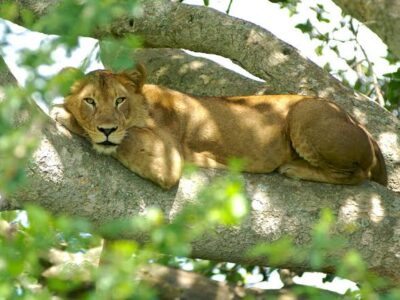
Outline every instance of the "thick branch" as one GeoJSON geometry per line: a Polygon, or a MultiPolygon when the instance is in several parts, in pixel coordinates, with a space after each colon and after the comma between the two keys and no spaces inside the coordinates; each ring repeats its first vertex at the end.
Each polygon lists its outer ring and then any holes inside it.
{"type": "Polygon", "coordinates": [[[396,0],[377,0],[373,1],[355,0],[333,0],[338,6],[342,8],[344,12],[353,16],[363,23],[378,35],[395,55],[400,58],[400,37],[398,33],[398,29],[400,26],[400,2],[396,0]]]}
{"type": "MultiPolygon", "coordinates": [[[[398,120],[388,112],[370,101],[366,101],[364,97],[345,87],[337,80],[311,62],[300,55],[297,50],[278,39],[269,32],[251,23],[225,15],[209,8],[186,5],[165,0],[142,1],[143,13],[140,17],[126,17],[116,21],[106,28],[101,28],[93,35],[101,39],[108,36],[119,37],[131,34],[138,34],[143,36],[147,44],[157,47],[182,48],[202,52],[218,54],[236,61],[246,69],[261,78],[265,79],[268,86],[268,92],[279,93],[297,93],[312,94],[333,99],[339,103],[369,129],[378,141],[388,163],[389,179],[389,186],[394,190],[400,190],[400,148],[398,144],[400,140],[400,126],[398,120]],[[381,123],[382,118],[387,121],[381,123]]],[[[44,17],[50,6],[59,3],[59,1],[40,1],[40,6],[34,1],[20,1],[20,8],[30,10],[37,18],[44,17]]],[[[171,73],[166,63],[164,71],[172,76],[180,74],[171,73]]],[[[191,82],[184,85],[195,85],[191,82]]],[[[246,93],[244,88],[241,94],[246,93]]]]}
{"type": "MultiPolygon", "coordinates": [[[[250,295],[252,299],[265,299],[269,297],[274,297],[274,299],[303,299],[301,294],[298,290],[300,286],[293,284],[280,290],[264,290],[230,285],[226,283],[212,280],[200,274],[172,268],[157,264],[150,264],[140,268],[134,281],[140,280],[155,289],[160,298],[164,300],[185,299],[198,300],[209,299],[218,300],[247,299],[250,295]]],[[[82,253],[76,254],[53,249],[49,250],[48,261],[52,266],[45,271],[42,275],[49,278],[56,277],[62,278],[65,280],[70,280],[77,277],[86,279],[86,286],[90,281],[90,271],[89,266],[97,266],[100,253],[101,247],[89,249],[82,257],[82,253]]],[[[331,297],[340,295],[330,292],[315,288],[309,287],[308,291],[313,290],[321,296],[331,297]]]]}
{"type": "MultiPolygon", "coordinates": [[[[253,246],[262,242],[272,242],[286,235],[292,236],[298,246],[309,245],[311,229],[319,217],[320,210],[325,207],[330,208],[338,217],[335,234],[345,234],[349,239],[348,249],[353,248],[358,249],[371,269],[382,275],[386,275],[400,283],[400,263],[398,242],[399,232],[397,220],[400,208],[400,200],[396,194],[374,183],[367,183],[361,186],[347,187],[290,180],[277,174],[269,175],[257,175],[245,174],[245,178],[252,209],[249,219],[237,228],[218,228],[217,234],[209,233],[193,243],[193,257],[236,262],[245,264],[270,265],[264,258],[251,258],[246,255],[247,250],[253,246]],[[349,227],[356,228],[351,233],[344,231],[349,227]]],[[[37,203],[55,213],[86,217],[98,226],[112,220],[141,214],[149,207],[158,206],[171,221],[187,202],[196,201],[196,191],[213,177],[221,173],[211,170],[204,170],[190,178],[182,178],[178,190],[164,191],[148,181],[141,179],[123,167],[112,158],[96,154],[84,140],[71,134],[61,127],[57,129],[54,123],[50,123],[43,132],[40,146],[26,170],[30,183],[7,199],[15,206],[31,203],[37,203]]],[[[311,268],[307,261],[289,262],[285,266],[296,267],[307,270],[311,268]]],[[[143,240],[143,236],[138,236],[133,232],[122,232],[121,237],[143,240]]],[[[388,120],[382,117],[379,122],[382,127],[387,126],[388,120]]],[[[327,265],[323,267],[331,271],[335,266],[327,265]]],[[[213,84],[209,82],[209,88],[214,88],[213,84]]]]}
{"type": "MultiPolygon", "coordinates": [[[[398,218],[400,211],[400,199],[396,194],[374,183],[347,187],[291,180],[277,174],[269,175],[257,175],[245,174],[245,178],[252,208],[249,219],[239,227],[231,228],[218,228],[215,233],[209,232],[193,244],[192,257],[268,266],[269,262],[262,258],[251,258],[246,255],[247,250],[258,243],[274,241],[286,235],[292,236],[298,246],[307,246],[311,240],[310,232],[314,224],[318,220],[321,209],[326,207],[335,212],[338,218],[334,234],[347,236],[350,242],[343,250],[354,248],[360,251],[370,269],[381,275],[385,275],[400,283],[399,233],[398,218]],[[350,233],[345,228],[354,228],[350,233]]],[[[111,158],[94,153],[86,141],[56,129],[54,125],[49,125],[45,131],[40,147],[35,154],[32,164],[26,169],[29,179],[29,184],[10,197],[9,201],[22,204],[31,203],[39,204],[53,212],[85,217],[99,225],[115,219],[142,214],[146,208],[157,206],[162,210],[166,218],[172,220],[187,203],[196,201],[196,190],[220,173],[213,170],[204,170],[190,178],[186,177],[181,180],[178,190],[164,191],[147,181],[137,177],[111,158]]],[[[311,269],[307,261],[288,262],[291,268],[311,269]]],[[[122,232],[120,237],[144,240],[134,232],[122,232]]],[[[333,270],[335,266],[327,265],[323,269],[333,270]]],[[[332,257],[340,258],[340,253],[333,253],[332,257]]]]}
{"type": "MultiPolygon", "coordinates": [[[[175,269],[168,267],[153,264],[143,268],[140,277],[144,282],[153,286],[164,300],[184,299],[199,300],[207,299],[220,300],[227,300],[252,299],[256,300],[267,299],[273,299],[282,300],[289,299],[294,300],[307,298],[307,293],[302,294],[301,290],[305,290],[304,286],[295,285],[278,290],[264,290],[252,288],[247,288],[229,285],[223,282],[218,282],[196,273],[175,269]]],[[[340,297],[335,293],[311,287],[308,287],[308,292],[314,291],[320,298],[329,297],[340,297]]]]}
{"type": "MultiPolygon", "coordinates": [[[[229,58],[236,62],[255,75],[267,81],[276,91],[296,93],[302,92],[323,95],[334,95],[343,88],[338,81],[311,62],[300,55],[296,49],[277,38],[268,31],[254,24],[224,14],[209,8],[178,3],[167,0],[155,0],[151,1],[142,1],[143,14],[139,16],[127,16],[115,21],[107,27],[99,28],[92,36],[101,39],[109,36],[116,37],[121,37],[132,34],[141,35],[145,40],[146,45],[156,48],[181,48],[200,52],[216,54],[229,58]]],[[[37,18],[45,17],[60,1],[38,1],[20,0],[20,10],[28,10],[37,18]]],[[[336,96],[335,98],[346,98],[346,94],[343,90],[340,97],[336,96]]],[[[47,33],[63,34],[63,32],[48,31],[47,33]]],[[[22,23],[23,19],[17,19],[21,25],[31,25],[22,23]]],[[[346,89],[347,93],[351,92],[350,88],[346,89]]],[[[347,95],[355,96],[351,93],[347,95]]]]}
{"type": "Polygon", "coordinates": [[[0,56],[0,102],[3,101],[4,95],[2,91],[1,90],[4,87],[8,85],[13,85],[17,83],[17,82],[14,76],[12,75],[4,61],[4,59],[0,56]]]}
{"type": "MultiPolygon", "coordinates": [[[[4,88],[10,85],[15,85],[17,82],[14,76],[12,75],[4,61],[2,57],[0,55],[0,102],[5,101],[4,88]]],[[[5,196],[1,194],[1,190],[0,192],[0,211],[2,211],[14,209],[19,208],[15,205],[12,205],[11,203],[6,200],[5,196]]]]}
{"type": "MultiPolygon", "coordinates": [[[[197,95],[207,95],[212,94],[218,96],[261,94],[272,94],[276,92],[265,83],[253,80],[221,67],[221,66],[207,59],[190,55],[181,50],[175,49],[149,49],[136,50],[133,54],[134,58],[145,65],[147,72],[147,80],[150,82],[163,85],[178,90],[197,95]]],[[[108,58],[102,57],[103,64],[107,67],[113,64],[109,61],[116,58],[114,57],[108,58]]]]}

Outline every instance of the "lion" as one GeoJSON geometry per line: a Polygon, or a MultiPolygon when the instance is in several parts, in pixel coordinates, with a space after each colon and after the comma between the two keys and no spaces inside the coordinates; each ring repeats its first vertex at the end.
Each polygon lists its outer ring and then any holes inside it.
{"type": "Polygon", "coordinates": [[[181,177],[184,162],[207,168],[226,168],[230,159],[239,158],[244,161],[243,171],[253,173],[268,173],[276,171],[291,178],[332,184],[355,185],[369,179],[387,186],[387,175],[384,159],[378,145],[369,132],[338,105],[326,99],[299,95],[263,95],[220,97],[198,97],[160,86],[145,83],[146,74],[143,66],[138,65],[135,69],[118,72],[107,70],[97,70],[84,75],[73,84],[61,107],[52,110],[54,118],[72,132],[87,138],[98,152],[113,156],[129,169],[140,176],[149,179],[163,188],[168,189],[176,185],[181,177]]]}

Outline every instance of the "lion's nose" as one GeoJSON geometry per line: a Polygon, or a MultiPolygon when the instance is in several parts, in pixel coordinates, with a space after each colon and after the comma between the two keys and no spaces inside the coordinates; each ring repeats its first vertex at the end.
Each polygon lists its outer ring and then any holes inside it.
{"type": "Polygon", "coordinates": [[[112,132],[116,131],[118,127],[105,128],[103,127],[97,127],[98,130],[103,133],[108,137],[112,132]]]}

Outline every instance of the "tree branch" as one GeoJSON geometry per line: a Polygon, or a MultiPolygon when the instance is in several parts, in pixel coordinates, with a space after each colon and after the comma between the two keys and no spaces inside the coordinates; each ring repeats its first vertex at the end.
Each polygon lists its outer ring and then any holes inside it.
{"type": "MultiPolygon", "coordinates": [[[[17,84],[17,82],[15,78],[9,70],[2,57],[0,55],[0,104],[2,101],[6,101],[4,92],[4,88],[8,86],[17,84]]],[[[7,201],[5,195],[2,195],[0,190],[0,211],[1,211],[17,209],[20,208],[16,205],[7,201]]]]}
{"type": "MultiPolygon", "coordinates": [[[[322,208],[330,208],[338,217],[333,235],[346,235],[349,239],[349,243],[343,250],[356,249],[360,252],[371,270],[381,275],[387,276],[400,284],[400,259],[397,254],[400,250],[397,241],[399,237],[398,216],[400,212],[400,199],[396,194],[379,185],[369,182],[359,186],[340,186],[291,180],[277,174],[265,175],[245,174],[246,185],[252,208],[249,219],[237,228],[219,228],[214,232],[209,232],[192,244],[192,256],[207,259],[229,261],[246,264],[270,265],[264,258],[250,258],[246,253],[253,246],[262,242],[272,242],[286,235],[292,236],[298,246],[307,246],[311,238],[310,233],[320,214],[322,208]],[[350,233],[345,230],[349,227],[355,228],[350,233]]],[[[89,218],[97,227],[109,221],[142,214],[147,208],[157,206],[162,210],[166,218],[172,221],[176,215],[188,203],[196,202],[196,190],[205,185],[221,173],[214,170],[203,170],[195,175],[182,178],[178,190],[164,191],[148,181],[142,179],[133,174],[111,158],[94,153],[85,140],[71,135],[63,129],[57,130],[54,124],[50,124],[44,132],[44,136],[31,164],[27,169],[29,184],[10,196],[10,201],[22,204],[36,203],[57,214],[64,214],[89,218]]],[[[312,269],[306,260],[299,262],[288,262],[291,268],[296,267],[306,270],[312,269]]],[[[142,242],[145,238],[132,232],[121,232],[120,238],[132,238],[142,242]]],[[[331,258],[340,259],[341,253],[333,253],[331,258]]],[[[335,266],[327,265],[322,269],[332,271],[335,266]]]]}
{"type": "MultiPolygon", "coordinates": [[[[224,282],[215,281],[197,273],[172,268],[157,264],[149,264],[140,268],[133,280],[137,282],[139,280],[150,286],[157,292],[158,296],[165,300],[184,299],[198,300],[207,299],[220,300],[245,299],[250,296],[254,300],[272,297],[275,299],[303,299],[302,294],[298,292],[299,285],[294,284],[279,290],[266,290],[230,285],[224,282]]],[[[49,250],[48,261],[51,265],[42,275],[47,278],[60,277],[67,281],[76,277],[78,271],[81,278],[86,278],[86,286],[90,281],[90,273],[89,266],[93,266],[97,267],[100,253],[101,247],[89,249],[85,254],[80,253],[76,254],[54,249],[49,250]]],[[[325,296],[328,297],[339,296],[338,294],[331,292],[311,287],[308,287],[308,291],[318,292],[321,297],[325,296]]]]}
{"type": "Polygon", "coordinates": [[[363,23],[378,35],[395,55],[400,58],[400,38],[398,34],[398,29],[400,26],[400,5],[399,1],[393,0],[377,0],[373,1],[353,0],[333,0],[338,6],[342,8],[344,12],[356,18],[363,23]]]}
{"type": "MultiPolygon", "coordinates": [[[[155,49],[150,48],[146,49],[140,49],[133,52],[131,56],[145,65],[147,72],[147,80],[150,82],[163,85],[178,90],[197,95],[208,95],[212,93],[217,96],[221,96],[253,94],[272,94],[276,92],[264,82],[256,81],[248,78],[224,68],[208,59],[192,56],[179,49],[155,49]]],[[[106,68],[111,67],[111,60],[116,57],[102,57],[102,61],[106,68]]]]}
{"type": "Polygon", "coordinates": [[[9,85],[13,85],[17,83],[16,79],[15,78],[9,70],[7,66],[4,61],[4,60],[0,55],[0,102],[4,100],[4,95],[2,90],[5,86],[9,85]]]}
{"type": "MultiPolygon", "coordinates": [[[[278,39],[265,29],[248,22],[232,17],[208,8],[187,5],[166,0],[142,1],[143,14],[139,17],[127,16],[116,21],[104,28],[100,28],[92,35],[97,38],[114,37],[121,37],[132,34],[142,35],[148,45],[155,47],[183,48],[195,51],[218,54],[231,59],[239,64],[252,73],[266,80],[268,91],[275,93],[290,93],[309,94],[332,99],[340,104],[358,120],[367,127],[377,140],[388,164],[389,185],[392,190],[400,190],[400,125],[398,120],[386,110],[369,101],[363,96],[344,86],[337,80],[310,61],[301,56],[296,49],[278,39]],[[223,28],[224,34],[219,33],[223,28]],[[382,118],[386,120],[383,124],[382,118]]],[[[61,1],[40,1],[40,5],[35,1],[26,1],[19,1],[20,9],[30,10],[37,18],[45,17],[51,10],[51,5],[56,5],[61,1]]],[[[195,84],[192,82],[185,82],[186,87],[195,84]]],[[[164,71],[169,71],[168,64],[164,71]]],[[[168,73],[173,76],[178,74],[168,73]]]]}
{"type": "MultiPolygon", "coordinates": [[[[264,258],[251,258],[246,255],[248,249],[261,242],[272,242],[288,234],[294,238],[297,245],[307,245],[310,240],[310,231],[317,220],[322,207],[329,207],[337,214],[338,218],[335,234],[343,234],[346,226],[355,226],[356,230],[348,234],[350,241],[347,249],[357,248],[369,264],[370,269],[399,281],[400,260],[397,256],[396,240],[398,239],[397,218],[400,206],[399,199],[396,194],[374,183],[367,183],[361,186],[347,187],[294,181],[278,175],[258,175],[246,174],[247,190],[252,200],[252,208],[251,217],[238,228],[218,228],[218,234],[209,233],[193,243],[192,256],[196,257],[260,265],[270,265],[264,258]],[[365,247],[373,243],[375,247],[365,247]]],[[[53,212],[85,217],[98,225],[117,219],[142,214],[146,208],[156,206],[161,208],[166,218],[172,221],[178,212],[189,202],[196,201],[196,189],[207,184],[211,179],[221,173],[214,170],[203,170],[199,173],[181,180],[178,190],[164,191],[151,183],[134,175],[111,158],[96,154],[90,148],[87,142],[61,128],[57,129],[54,123],[50,123],[44,131],[40,147],[36,152],[32,163],[26,170],[29,180],[29,184],[10,197],[10,202],[23,204],[32,203],[39,204],[53,212]]],[[[123,232],[120,237],[143,240],[143,236],[138,236],[132,232],[123,232]]],[[[305,261],[289,265],[305,269],[311,269],[305,261]]],[[[331,270],[333,266],[324,266],[331,270]]]]}
{"type": "MultiPolygon", "coordinates": [[[[299,290],[300,285],[294,285],[277,290],[266,290],[251,288],[247,288],[229,285],[223,282],[218,282],[205,277],[199,274],[160,265],[153,264],[143,268],[139,276],[142,280],[156,288],[160,295],[164,295],[163,299],[185,299],[200,300],[204,299],[225,300],[235,300],[251,298],[257,300],[273,298],[278,300],[293,299],[293,300],[307,298],[307,293],[302,294],[299,290]]],[[[308,287],[308,292],[318,292],[319,297],[340,297],[336,293],[311,287],[308,287]]]]}

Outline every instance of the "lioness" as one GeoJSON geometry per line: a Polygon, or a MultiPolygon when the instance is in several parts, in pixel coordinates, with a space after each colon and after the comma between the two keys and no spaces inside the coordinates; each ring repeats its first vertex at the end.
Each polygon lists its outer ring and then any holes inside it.
{"type": "Polygon", "coordinates": [[[267,173],[277,170],[288,177],[335,184],[358,184],[368,178],[384,185],[388,184],[384,159],[378,146],[369,133],[335,103],[322,99],[297,95],[274,95],[223,97],[197,97],[152,84],[145,84],[145,69],[140,66],[133,70],[117,73],[107,70],[99,70],[88,73],[74,83],[65,99],[63,106],[53,112],[55,118],[72,132],[88,138],[98,152],[111,155],[132,171],[145,178],[149,179],[167,189],[177,184],[181,176],[182,166],[185,161],[201,167],[225,168],[229,159],[234,157],[244,159],[244,172],[267,173]]]}

